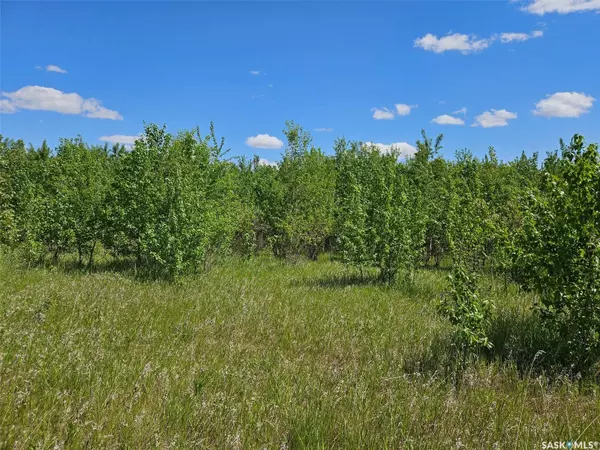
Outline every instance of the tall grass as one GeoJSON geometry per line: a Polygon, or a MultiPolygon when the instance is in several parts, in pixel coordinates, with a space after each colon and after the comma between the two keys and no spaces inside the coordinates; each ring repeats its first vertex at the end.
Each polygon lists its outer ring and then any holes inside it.
{"type": "Polygon", "coordinates": [[[466,361],[454,351],[447,324],[435,314],[435,305],[445,284],[445,272],[419,271],[413,282],[390,287],[378,283],[368,274],[361,277],[328,260],[287,264],[265,257],[249,261],[233,260],[200,277],[187,279],[180,285],[143,281],[108,269],[89,274],[65,270],[21,269],[4,257],[0,262],[0,448],[375,448],[540,448],[542,440],[600,440],[598,389],[594,384],[544,376],[541,341],[527,328],[531,298],[490,279],[484,289],[499,306],[494,352],[466,361]]]}

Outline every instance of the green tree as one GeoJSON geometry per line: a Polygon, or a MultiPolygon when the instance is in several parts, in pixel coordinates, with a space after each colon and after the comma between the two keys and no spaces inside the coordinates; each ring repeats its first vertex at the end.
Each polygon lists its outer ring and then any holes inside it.
{"type": "Polygon", "coordinates": [[[421,205],[421,194],[415,189],[411,189],[407,167],[398,162],[400,154],[396,148],[388,152],[381,152],[376,146],[353,143],[349,149],[344,141],[338,141],[336,155],[338,175],[338,185],[336,191],[338,246],[345,262],[360,268],[371,264],[379,269],[381,280],[392,282],[400,270],[409,274],[416,266],[422,254],[424,235],[424,217],[421,205]]]}
{"type": "Polygon", "coordinates": [[[217,142],[212,125],[210,134],[202,139],[198,130],[194,132],[182,132],[175,138],[163,128],[148,124],[143,135],[135,144],[131,152],[123,155],[115,180],[114,217],[115,226],[122,234],[127,247],[121,252],[135,254],[138,262],[175,280],[182,274],[202,267],[207,268],[215,256],[228,252],[237,226],[236,215],[239,204],[235,189],[236,169],[234,164],[223,160],[223,141],[217,142]]]}
{"type": "Polygon", "coordinates": [[[58,251],[62,250],[66,251],[73,245],[77,251],[79,264],[83,265],[86,258],[88,267],[92,265],[96,246],[102,235],[104,224],[106,197],[110,180],[107,168],[107,156],[102,147],[88,148],[80,137],[72,140],[61,140],[56,156],[52,161],[52,171],[50,187],[50,195],[46,219],[49,223],[43,236],[55,236],[49,243],[58,251]]]}
{"type": "Polygon", "coordinates": [[[450,171],[450,165],[439,156],[442,145],[443,135],[438,135],[434,143],[422,129],[422,139],[416,142],[417,150],[413,158],[408,161],[407,170],[412,192],[421,200],[420,212],[423,217],[425,230],[424,243],[425,247],[423,253],[425,262],[434,261],[436,266],[440,265],[441,259],[448,250],[448,231],[450,219],[448,206],[452,198],[452,183],[450,171]]]}
{"type": "Polygon", "coordinates": [[[287,127],[284,131],[288,140],[285,154],[278,174],[284,188],[284,203],[285,211],[281,226],[281,232],[279,236],[279,244],[283,249],[284,255],[288,253],[305,253],[312,259],[316,259],[319,253],[323,251],[328,237],[332,234],[333,222],[333,209],[335,186],[335,168],[333,159],[328,157],[319,149],[313,147],[311,135],[294,122],[286,122],[287,127]]]}
{"type": "Polygon", "coordinates": [[[373,265],[373,253],[370,249],[369,241],[368,186],[366,182],[366,174],[363,169],[367,168],[365,155],[359,142],[347,143],[345,139],[340,139],[335,142],[336,165],[335,220],[335,231],[338,250],[344,263],[357,267],[362,273],[363,268],[373,265]]]}
{"type": "Polygon", "coordinates": [[[600,156],[597,144],[586,145],[582,136],[576,134],[568,147],[561,142],[562,156],[550,155],[550,160],[546,162],[541,192],[531,197],[528,207],[523,237],[518,253],[517,267],[523,274],[524,282],[539,293],[540,301],[538,308],[545,326],[559,337],[557,344],[559,356],[575,371],[587,371],[600,360],[600,156]]]}

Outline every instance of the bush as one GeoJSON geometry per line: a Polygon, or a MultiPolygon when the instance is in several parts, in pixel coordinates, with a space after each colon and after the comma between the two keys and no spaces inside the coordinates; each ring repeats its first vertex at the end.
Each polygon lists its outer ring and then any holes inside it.
{"type": "Polygon", "coordinates": [[[448,292],[443,295],[439,308],[441,313],[448,318],[454,327],[456,337],[460,344],[465,350],[477,350],[483,348],[492,348],[492,344],[488,338],[488,333],[493,305],[480,295],[475,275],[458,266],[453,271],[449,278],[450,287],[448,292]]]}
{"type": "Polygon", "coordinates": [[[575,372],[584,372],[596,365],[600,357],[600,158],[597,145],[585,146],[583,137],[575,135],[568,147],[561,143],[562,158],[551,157],[545,168],[544,183],[540,194],[531,198],[523,239],[517,254],[517,266],[522,271],[523,284],[539,293],[540,302],[537,308],[545,327],[558,333],[562,340],[557,343],[559,357],[575,372]]]}
{"type": "Polygon", "coordinates": [[[174,279],[185,273],[208,265],[216,255],[229,251],[236,228],[237,201],[235,194],[235,165],[220,159],[222,146],[217,144],[212,127],[209,137],[203,138],[198,133],[184,132],[174,137],[153,125],[146,127],[144,136],[136,142],[133,150],[122,157],[113,188],[114,196],[113,228],[126,239],[119,240],[126,246],[119,253],[134,253],[139,263],[162,275],[174,279]]]}
{"type": "Polygon", "coordinates": [[[425,224],[420,191],[411,186],[406,166],[398,163],[400,152],[394,148],[389,152],[381,152],[376,146],[353,143],[348,149],[344,140],[336,142],[337,185],[336,190],[336,225],[338,249],[344,262],[359,268],[371,266],[378,268],[381,280],[390,283],[395,280],[398,273],[410,274],[422,258],[424,240],[425,224]]]}

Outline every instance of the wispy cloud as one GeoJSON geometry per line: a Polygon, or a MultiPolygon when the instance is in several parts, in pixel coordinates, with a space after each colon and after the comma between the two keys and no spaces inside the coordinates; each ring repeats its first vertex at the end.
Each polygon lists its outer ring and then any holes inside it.
{"type": "Polygon", "coordinates": [[[449,51],[456,51],[466,55],[483,51],[489,47],[495,41],[499,39],[501,43],[518,42],[522,42],[534,38],[538,38],[543,36],[543,31],[537,30],[530,33],[517,33],[509,32],[491,35],[489,38],[479,38],[475,35],[471,35],[459,33],[449,34],[439,38],[435,35],[429,33],[422,37],[418,38],[414,41],[414,46],[418,48],[436,53],[443,53],[449,51]]]}
{"type": "Polygon", "coordinates": [[[460,118],[455,117],[445,114],[446,115],[441,115],[433,119],[432,122],[433,122],[440,125],[464,125],[464,120],[460,118]]]}
{"type": "Polygon", "coordinates": [[[36,69],[40,70],[44,70],[48,72],[54,72],[64,74],[69,73],[64,69],[56,65],[48,65],[44,67],[40,66],[36,66],[36,69]]]}
{"type": "Polygon", "coordinates": [[[277,137],[271,136],[268,134],[257,134],[259,135],[248,137],[246,140],[246,145],[256,148],[271,149],[278,149],[283,146],[283,142],[279,139],[277,137]]]}
{"type": "Polygon", "coordinates": [[[78,115],[90,118],[117,120],[122,120],[123,118],[117,111],[108,109],[103,106],[100,101],[94,98],[84,98],[76,93],[65,93],[53,88],[38,86],[26,86],[14,92],[2,92],[0,96],[3,97],[2,102],[2,112],[7,113],[12,113],[22,110],[54,111],[63,114],[74,115],[78,115]]]}
{"type": "Polygon", "coordinates": [[[500,33],[500,39],[501,43],[519,42],[523,42],[530,39],[542,37],[544,33],[540,30],[536,30],[531,33],[500,33]]]}
{"type": "Polygon", "coordinates": [[[250,73],[252,75],[257,76],[261,74],[261,71],[255,70],[251,70],[250,73]]]}
{"type": "Polygon", "coordinates": [[[444,36],[439,38],[435,35],[429,33],[424,36],[415,40],[413,46],[437,53],[442,53],[448,51],[458,51],[463,54],[468,54],[478,52],[488,48],[493,39],[478,39],[475,35],[471,35],[456,33],[444,36]]]}
{"type": "Polygon", "coordinates": [[[535,0],[522,9],[533,14],[542,15],[549,13],[554,13],[565,14],[577,12],[594,11],[600,11],[600,0],[535,0]]]}
{"type": "Polygon", "coordinates": [[[9,99],[0,99],[0,113],[9,114],[15,113],[17,110],[16,106],[15,106],[11,103],[9,99]]]}
{"type": "Polygon", "coordinates": [[[315,131],[318,132],[331,132],[334,130],[331,128],[316,128],[315,131]]]}
{"type": "Polygon", "coordinates": [[[546,99],[541,100],[536,104],[536,108],[533,112],[534,115],[547,117],[568,118],[576,118],[590,111],[595,100],[591,95],[587,95],[583,93],[571,92],[560,92],[547,96],[546,99]]]}
{"type": "Polygon", "coordinates": [[[452,114],[461,114],[466,115],[467,111],[467,109],[468,108],[464,107],[458,110],[453,112],[452,114]]]}
{"type": "Polygon", "coordinates": [[[109,136],[103,136],[99,138],[99,140],[105,142],[113,144],[122,144],[128,146],[132,146],[135,142],[135,141],[141,137],[140,135],[111,135],[109,136]]]}
{"type": "Polygon", "coordinates": [[[394,113],[390,110],[389,109],[384,107],[385,108],[372,108],[371,110],[373,113],[372,117],[377,120],[390,120],[394,119],[394,113]]]}

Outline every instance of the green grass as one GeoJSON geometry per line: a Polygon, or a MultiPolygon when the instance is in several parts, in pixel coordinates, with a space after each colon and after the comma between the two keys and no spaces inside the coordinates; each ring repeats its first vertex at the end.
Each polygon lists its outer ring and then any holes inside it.
{"type": "Polygon", "coordinates": [[[495,335],[496,351],[463,365],[457,357],[446,322],[437,316],[435,304],[445,286],[445,272],[421,271],[412,285],[388,287],[349,275],[340,264],[328,261],[285,264],[269,258],[227,262],[203,276],[187,279],[180,285],[137,281],[132,277],[108,271],[86,274],[62,270],[20,269],[6,258],[0,261],[0,448],[416,448],[540,448],[543,440],[600,440],[600,403],[595,385],[553,378],[551,383],[542,373],[535,356],[537,337],[526,326],[531,298],[488,281],[484,291],[499,304],[495,335]]]}

